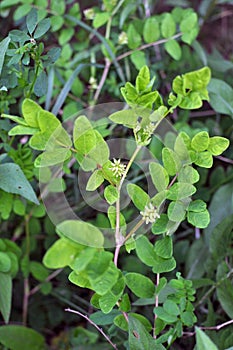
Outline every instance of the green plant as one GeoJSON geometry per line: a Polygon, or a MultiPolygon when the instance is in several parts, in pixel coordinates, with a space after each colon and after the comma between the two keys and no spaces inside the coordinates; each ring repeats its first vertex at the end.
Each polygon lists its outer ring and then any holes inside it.
{"type": "Polygon", "coordinates": [[[92,173],[86,185],[88,191],[94,191],[106,181],[103,195],[109,206],[107,213],[111,228],[115,233],[115,253],[104,248],[107,242],[100,229],[94,225],[80,220],[66,220],[57,225],[56,230],[60,237],[46,253],[43,261],[47,268],[63,268],[68,265],[72,270],[69,276],[70,281],[80,287],[89,288],[95,292],[91,299],[92,306],[101,310],[91,315],[90,320],[96,324],[113,313],[112,322],[122,330],[128,332],[128,341],[124,344],[132,349],[144,347],[146,342],[151,346],[163,349],[166,343],[169,348],[177,337],[182,337],[184,327],[192,327],[197,321],[193,305],[195,290],[192,286],[192,281],[184,279],[177,272],[177,277],[169,280],[159,275],[176,269],[176,262],[173,255],[173,236],[181,222],[187,218],[188,222],[198,228],[206,228],[209,223],[209,214],[202,199],[192,200],[191,196],[197,191],[194,185],[199,179],[199,173],[192,165],[209,168],[213,165],[213,156],[219,156],[230,144],[226,138],[218,136],[210,137],[207,131],[198,132],[191,139],[184,131],[176,135],[170,131],[164,137],[160,163],[155,159],[149,163],[149,171],[151,179],[157,193],[151,196],[142,188],[133,182],[127,184],[127,193],[139,213],[140,218],[131,229],[120,208],[121,190],[135,160],[155,136],[157,127],[163,122],[164,118],[176,108],[193,109],[199,108],[204,100],[208,100],[207,86],[210,79],[210,71],[208,67],[176,77],[172,84],[173,92],[169,94],[168,108],[164,103],[160,93],[152,88],[154,80],[150,80],[149,69],[145,66],[140,71],[137,77],[135,86],[127,82],[121,91],[130,109],[115,112],[108,118],[113,122],[132,129],[135,141],[135,148],[127,164],[115,159],[111,162],[108,144],[85,116],[80,116],[74,121],[73,142],[56,117],[28,99],[24,100],[22,107],[23,118],[2,115],[18,123],[8,134],[13,135],[24,133],[32,135],[28,144],[36,150],[43,151],[35,160],[35,166],[42,168],[42,174],[49,167],[66,162],[74,156],[82,170],[92,173]],[[119,253],[124,246],[128,253],[135,251],[139,260],[148,267],[149,278],[140,273],[123,271],[118,266],[119,253]],[[154,322],[142,314],[133,312],[131,303],[134,299],[133,305],[152,305],[151,317],[154,313],[154,322]],[[160,235],[153,244],[144,233],[150,223],[153,235],[160,235]],[[153,329],[153,338],[149,333],[153,329]]]}

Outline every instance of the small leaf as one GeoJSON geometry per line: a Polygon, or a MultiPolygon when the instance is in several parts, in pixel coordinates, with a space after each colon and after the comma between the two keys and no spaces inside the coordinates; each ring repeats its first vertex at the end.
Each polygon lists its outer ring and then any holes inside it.
{"type": "Polygon", "coordinates": [[[193,184],[194,183],[198,182],[200,178],[200,176],[197,170],[193,168],[194,167],[187,165],[189,166],[183,166],[178,175],[178,178],[179,182],[184,183],[184,182],[193,184]]]}
{"type": "Polygon", "coordinates": [[[176,175],[176,173],[178,173],[181,167],[181,163],[179,158],[177,154],[171,149],[166,147],[164,147],[162,151],[162,157],[164,166],[168,174],[172,176],[176,175]]]}
{"type": "MultiPolygon", "coordinates": [[[[9,321],[10,314],[11,310],[12,288],[12,279],[10,275],[2,272],[0,272],[0,311],[2,315],[5,322],[6,323],[10,322],[9,321]]],[[[3,327],[2,325],[0,328],[0,344],[1,342],[1,330],[3,327]]]]}
{"type": "Polygon", "coordinates": [[[30,34],[31,35],[35,29],[37,24],[38,18],[37,14],[37,10],[34,8],[32,8],[30,12],[27,16],[26,19],[26,23],[28,31],[30,34]]]}
{"type": "Polygon", "coordinates": [[[93,21],[93,26],[94,28],[98,28],[102,26],[107,22],[110,17],[110,14],[107,12],[99,12],[101,13],[96,13],[93,21]]]}
{"type": "Polygon", "coordinates": [[[211,137],[210,140],[208,147],[208,150],[212,155],[217,156],[221,154],[228,148],[230,143],[229,140],[223,137],[217,136],[213,136],[215,137],[211,137]]]}
{"type": "Polygon", "coordinates": [[[38,23],[37,27],[34,34],[34,38],[37,39],[44,35],[49,29],[51,24],[49,18],[46,18],[44,19],[38,23]]]}
{"type": "Polygon", "coordinates": [[[178,200],[186,198],[191,196],[196,192],[196,188],[192,185],[188,183],[177,182],[169,188],[167,195],[167,198],[171,200],[178,200]]]}
{"type": "Polygon", "coordinates": [[[208,89],[210,97],[210,104],[215,111],[220,113],[225,114],[232,116],[233,116],[233,103],[232,98],[233,92],[233,88],[223,80],[212,78],[208,87],[208,89]]]}
{"type": "Polygon", "coordinates": [[[114,113],[109,116],[109,119],[114,122],[118,124],[122,124],[130,128],[134,128],[136,125],[138,117],[134,109],[130,109],[128,110],[122,110],[114,113]]]}
{"type": "Polygon", "coordinates": [[[143,210],[148,203],[150,199],[147,193],[138,186],[134,184],[128,184],[127,187],[127,191],[129,196],[133,202],[136,207],[140,210],[143,210]]]}
{"type": "Polygon", "coordinates": [[[125,276],[126,283],[129,288],[135,295],[141,298],[150,298],[154,296],[155,291],[155,287],[153,283],[149,278],[142,275],[138,273],[127,273],[125,276]]]}
{"type": "Polygon", "coordinates": [[[164,350],[163,346],[160,347],[160,345],[156,345],[155,340],[148,332],[144,325],[143,326],[142,322],[135,318],[130,315],[129,316],[129,347],[130,349],[139,350],[149,350],[158,348],[158,350],[164,350]]]}
{"type": "Polygon", "coordinates": [[[168,259],[172,257],[173,251],[173,247],[172,238],[169,236],[165,236],[165,237],[157,241],[156,241],[155,245],[154,250],[158,256],[162,257],[163,258],[168,259]]]}
{"type": "Polygon", "coordinates": [[[159,23],[157,19],[154,17],[150,17],[146,19],[143,30],[143,34],[144,40],[146,43],[150,43],[154,42],[159,39],[160,35],[159,23]]]}
{"type": "Polygon", "coordinates": [[[204,131],[197,133],[193,138],[192,137],[191,146],[195,151],[200,152],[207,150],[207,149],[209,145],[209,136],[208,132],[204,131]]]}
{"type": "Polygon", "coordinates": [[[166,312],[172,315],[177,316],[181,313],[180,312],[179,308],[175,302],[171,300],[167,299],[164,303],[163,307],[166,312]]]}
{"type": "Polygon", "coordinates": [[[199,328],[197,327],[195,327],[196,335],[196,344],[197,350],[218,350],[217,346],[213,343],[211,339],[199,328]]]}
{"type": "Polygon", "coordinates": [[[6,52],[8,48],[9,44],[11,40],[9,36],[5,38],[0,42],[0,76],[1,74],[3,65],[6,52]]]}
{"type": "Polygon", "coordinates": [[[39,97],[43,96],[47,94],[48,84],[48,79],[46,74],[43,70],[37,78],[34,87],[34,92],[37,97],[39,97]]]}
{"type": "Polygon", "coordinates": [[[167,259],[157,256],[156,259],[156,261],[152,269],[153,272],[156,273],[160,273],[169,272],[175,269],[176,265],[176,262],[174,258],[172,257],[168,259],[167,259]]]}
{"type": "Polygon", "coordinates": [[[160,234],[165,233],[168,231],[168,224],[169,220],[167,214],[162,213],[160,216],[152,226],[152,233],[156,234],[160,234]]]}
{"type": "Polygon", "coordinates": [[[210,216],[208,210],[206,210],[199,212],[195,212],[189,211],[187,215],[188,222],[192,224],[194,226],[200,228],[206,228],[209,224],[210,220],[210,216]]]}
{"type": "Polygon", "coordinates": [[[176,40],[172,39],[165,43],[165,49],[172,58],[176,60],[180,60],[182,55],[182,51],[180,46],[178,42],[176,40]]]}
{"type": "Polygon", "coordinates": [[[209,151],[205,151],[197,154],[197,158],[194,163],[199,166],[202,167],[207,168],[211,168],[213,164],[213,159],[212,155],[209,151]]]}
{"type": "Polygon", "coordinates": [[[176,24],[171,14],[169,13],[165,13],[162,22],[161,27],[161,31],[162,35],[164,38],[168,38],[174,35],[176,31],[176,24]]]}
{"type": "Polygon", "coordinates": [[[28,125],[34,128],[38,128],[38,113],[43,110],[42,109],[37,103],[30,99],[26,99],[23,101],[22,108],[22,113],[25,120],[28,125]]]}
{"type": "Polygon", "coordinates": [[[137,255],[142,262],[148,266],[153,266],[155,261],[155,254],[153,245],[150,242],[146,236],[140,236],[136,241],[136,251],[137,255]]]}
{"type": "Polygon", "coordinates": [[[205,211],[207,206],[205,202],[201,200],[194,200],[196,201],[192,201],[189,205],[187,210],[191,212],[200,212],[205,211]]]}
{"type": "Polygon", "coordinates": [[[110,185],[106,187],[104,191],[104,196],[107,202],[111,205],[115,203],[119,197],[119,193],[116,187],[111,185],[110,185]]]}
{"type": "Polygon", "coordinates": [[[176,201],[178,202],[171,202],[168,207],[168,218],[172,221],[176,222],[180,222],[184,220],[186,212],[185,209],[184,204],[182,202],[176,201]]]}
{"type": "Polygon", "coordinates": [[[86,188],[87,191],[93,191],[97,189],[104,181],[104,177],[103,176],[102,171],[98,170],[95,170],[92,174],[88,180],[86,188]]]}
{"type": "Polygon", "coordinates": [[[152,180],[153,183],[158,192],[165,190],[166,190],[169,183],[169,176],[166,170],[163,166],[158,163],[151,162],[149,165],[149,168],[152,180]]]}
{"type": "Polygon", "coordinates": [[[24,197],[30,201],[36,204],[40,204],[37,198],[33,189],[22,171],[19,166],[13,163],[6,163],[0,165],[0,188],[5,191],[9,193],[13,193],[18,194],[24,197]]]}
{"type": "Polygon", "coordinates": [[[146,60],[146,56],[144,52],[142,51],[137,51],[133,52],[130,56],[130,59],[136,68],[138,70],[139,70],[144,66],[145,66],[147,62],[146,60]]]}
{"type": "Polygon", "coordinates": [[[154,312],[157,316],[158,317],[165,322],[169,324],[173,323],[177,321],[177,316],[169,313],[166,311],[165,311],[163,307],[156,307],[155,309],[154,307],[154,312]]]}
{"type": "Polygon", "coordinates": [[[132,23],[131,23],[128,28],[127,34],[128,38],[128,45],[130,49],[135,49],[140,46],[141,42],[141,37],[139,33],[137,31],[132,23]]]}
{"type": "Polygon", "coordinates": [[[74,260],[76,255],[80,253],[84,248],[85,247],[81,246],[75,245],[71,243],[66,239],[62,238],[58,240],[47,250],[45,255],[43,259],[43,264],[48,268],[56,269],[71,265],[71,264],[74,260]]]}

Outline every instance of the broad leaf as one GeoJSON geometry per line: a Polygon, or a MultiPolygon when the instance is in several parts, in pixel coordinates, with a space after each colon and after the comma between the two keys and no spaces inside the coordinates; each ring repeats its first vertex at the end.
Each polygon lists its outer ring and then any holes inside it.
{"type": "Polygon", "coordinates": [[[83,221],[73,220],[66,220],[57,225],[56,228],[58,234],[67,238],[74,242],[85,245],[95,247],[102,247],[104,242],[104,238],[100,230],[94,226],[88,223],[83,221]]]}
{"type": "Polygon", "coordinates": [[[171,200],[178,200],[186,198],[191,196],[196,192],[196,188],[191,184],[187,183],[177,182],[169,188],[167,195],[167,198],[171,200]]]}
{"type": "Polygon", "coordinates": [[[146,43],[150,43],[154,42],[159,39],[160,35],[159,23],[157,19],[154,17],[150,17],[146,19],[143,30],[143,34],[144,40],[146,43]]]}
{"type": "Polygon", "coordinates": [[[169,183],[169,176],[166,170],[163,166],[158,163],[155,163],[153,162],[149,164],[150,176],[151,174],[152,181],[154,185],[158,192],[165,190],[166,190],[169,183]]]}
{"type": "Polygon", "coordinates": [[[36,204],[40,204],[37,198],[33,189],[22,171],[19,166],[13,163],[6,163],[0,165],[0,188],[5,191],[11,193],[18,194],[24,197],[30,201],[36,204]]]}
{"type": "Polygon", "coordinates": [[[136,207],[140,210],[143,210],[147,204],[148,204],[150,199],[147,193],[144,191],[138,186],[134,184],[128,184],[127,187],[128,194],[131,199],[136,207]]]}
{"type": "Polygon", "coordinates": [[[132,23],[131,23],[128,28],[127,32],[128,40],[128,45],[130,49],[135,49],[140,46],[141,42],[141,37],[139,33],[137,31],[132,23]]]}
{"type": "Polygon", "coordinates": [[[181,167],[181,163],[179,158],[177,154],[171,149],[166,147],[164,147],[162,151],[162,158],[164,166],[164,167],[169,175],[173,176],[177,174],[175,173],[178,173],[181,167]]]}
{"type": "Polygon", "coordinates": [[[154,249],[155,253],[159,256],[163,258],[168,259],[172,257],[173,253],[173,247],[172,238],[169,236],[165,236],[165,237],[161,239],[156,241],[154,249]]]}
{"type": "Polygon", "coordinates": [[[0,343],[4,345],[6,347],[12,350],[44,350],[45,348],[45,344],[44,337],[33,329],[24,327],[25,326],[12,325],[8,325],[10,326],[4,326],[0,327],[0,343]]]}
{"type": "Polygon", "coordinates": [[[153,283],[149,278],[142,275],[138,273],[127,273],[125,276],[126,283],[127,285],[135,295],[141,298],[148,298],[153,297],[153,296],[155,292],[155,287],[153,283]]]}
{"type": "Polygon", "coordinates": [[[89,191],[93,191],[97,189],[104,181],[104,177],[103,176],[102,171],[98,170],[95,170],[92,174],[88,180],[86,187],[86,190],[89,191]]]}
{"type": "Polygon", "coordinates": [[[22,104],[22,113],[25,120],[28,125],[34,128],[38,128],[39,127],[38,122],[38,113],[43,110],[42,109],[37,103],[32,100],[28,99],[25,99],[22,104]]]}
{"type": "Polygon", "coordinates": [[[198,133],[192,138],[191,145],[191,146],[195,151],[200,152],[207,150],[210,141],[209,140],[209,136],[208,132],[204,131],[202,131],[198,133]]]}
{"type": "Polygon", "coordinates": [[[218,350],[217,346],[213,343],[211,339],[199,328],[197,327],[195,327],[196,335],[196,344],[197,350],[218,350]]]}
{"type": "Polygon", "coordinates": [[[1,74],[3,65],[6,52],[8,48],[9,44],[11,40],[9,36],[7,37],[0,42],[0,76],[1,74]]]}
{"type": "Polygon", "coordinates": [[[146,236],[140,236],[136,241],[136,251],[137,255],[142,262],[148,266],[153,266],[155,261],[155,254],[153,245],[150,242],[146,236]]]}
{"type": "Polygon", "coordinates": [[[210,140],[208,147],[208,150],[212,155],[217,156],[221,154],[228,148],[230,143],[229,140],[223,137],[217,136],[213,136],[215,137],[211,137],[210,140]]]}
{"type": "Polygon", "coordinates": [[[115,203],[119,197],[119,193],[116,187],[111,185],[110,185],[106,187],[104,191],[104,196],[107,202],[111,205],[115,203]]]}
{"type": "MultiPolygon", "coordinates": [[[[139,350],[147,350],[156,349],[156,345],[155,341],[152,337],[148,332],[143,324],[137,319],[135,317],[129,316],[129,345],[130,349],[139,350]]],[[[160,348],[158,344],[158,349],[161,350],[164,348],[162,347],[160,348]]]]}

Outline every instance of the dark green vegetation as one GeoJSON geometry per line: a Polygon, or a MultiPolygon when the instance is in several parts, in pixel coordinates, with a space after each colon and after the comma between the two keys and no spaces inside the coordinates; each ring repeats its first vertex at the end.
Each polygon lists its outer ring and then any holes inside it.
{"type": "Polygon", "coordinates": [[[0,6],[0,135],[1,139],[0,172],[0,310],[2,319],[0,329],[0,350],[130,349],[134,350],[163,349],[233,350],[233,258],[232,254],[233,216],[232,119],[233,115],[232,56],[231,18],[233,11],[232,1],[124,1],[82,2],[59,0],[2,0],[0,6]],[[77,219],[67,211],[65,197],[77,219]],[[101,109],[99,104],[112,102],[101,109]]]}

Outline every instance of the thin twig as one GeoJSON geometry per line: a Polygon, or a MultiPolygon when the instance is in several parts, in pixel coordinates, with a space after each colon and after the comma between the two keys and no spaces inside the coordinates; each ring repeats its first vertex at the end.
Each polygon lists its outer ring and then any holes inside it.
{"type": "Polygon", "coordinates": [[[76,314],[84,318],[85,319],[101,333],[105,338],[112,346],[115,350],[119,350],[118,349],[116,345],[112,343],[111,339],[106,335],[102,328],[101,328],[96,324],[86,315],[85,315],[78,311],[68,308],[66,309],[65,310],[65,311],[76,314]]]}
{"type": "MultiPolygon", "coordinates": [[[[156,335],[156,327],[155,323],[157,318],[157,316],[155,312],[154,321],[153,337],[155,340],[157,336],[156,335]]],[[[156,292],[155,301],[155,307],[158,307],[159,303],[159,297],[157,293],[156,292]]],[[[160,274],[158,273],[157,272],[156,281],[156,288],[159,284],[160,278],[160,274]]]]}
{"type": "MultiPolygon", "coordinates": [[[[204,330],[215,330],[217,331],[233,323],[233,320],[229,320],[229,321],[223,323],[216,326],[206,327],[198,327],[199,329],[204,330]]],[[[196,331],[192,331],[194,332],[183,332],[183,335],[191,336],[195,335],[196,331]]]]}
{"type": "MultiPolygon", "coordinates": [[[[45,280],[45,282],[49,282],[50,281],[54,278],[59,274],[60,274],[61,271],[63,271],[63,268],[59,268],[61,269],[58,269],[49,275],[45,280]]],[[[42,285],[43,284],[39,284],[32,289],[31,290],[29,293],[29,297],[30,296],[34,294],[39,291],[42,285]]]]}
{"type": "Polygon", "coordinates": [[[136,51],[140,51],[146,49],[150,47],[159,45],[167,42],[168,40],[175,39],[181,36],[184,33],[177,33],[177,34],[168,39],[163,39],[156,41],[155,42],[142,45],[139,47],[133,50],[128,51],[116,57],[117,62],[118,61],[130,55],[136,51]]]}
{"type": "Polygon", "coordinates": [[[222,156],[216,156],[216,158],[224,162],[231,164],[233,164],[233,160],[230,159],[222,156]]]}
{"type": "Polygon", "coordinates": [[[105,67],[100,81],[94,96],[94,104],[96,103],[99,97],[101,91],[106,80],[111,64],[111,63],[107,57],[105,60],[105,67]]]}

